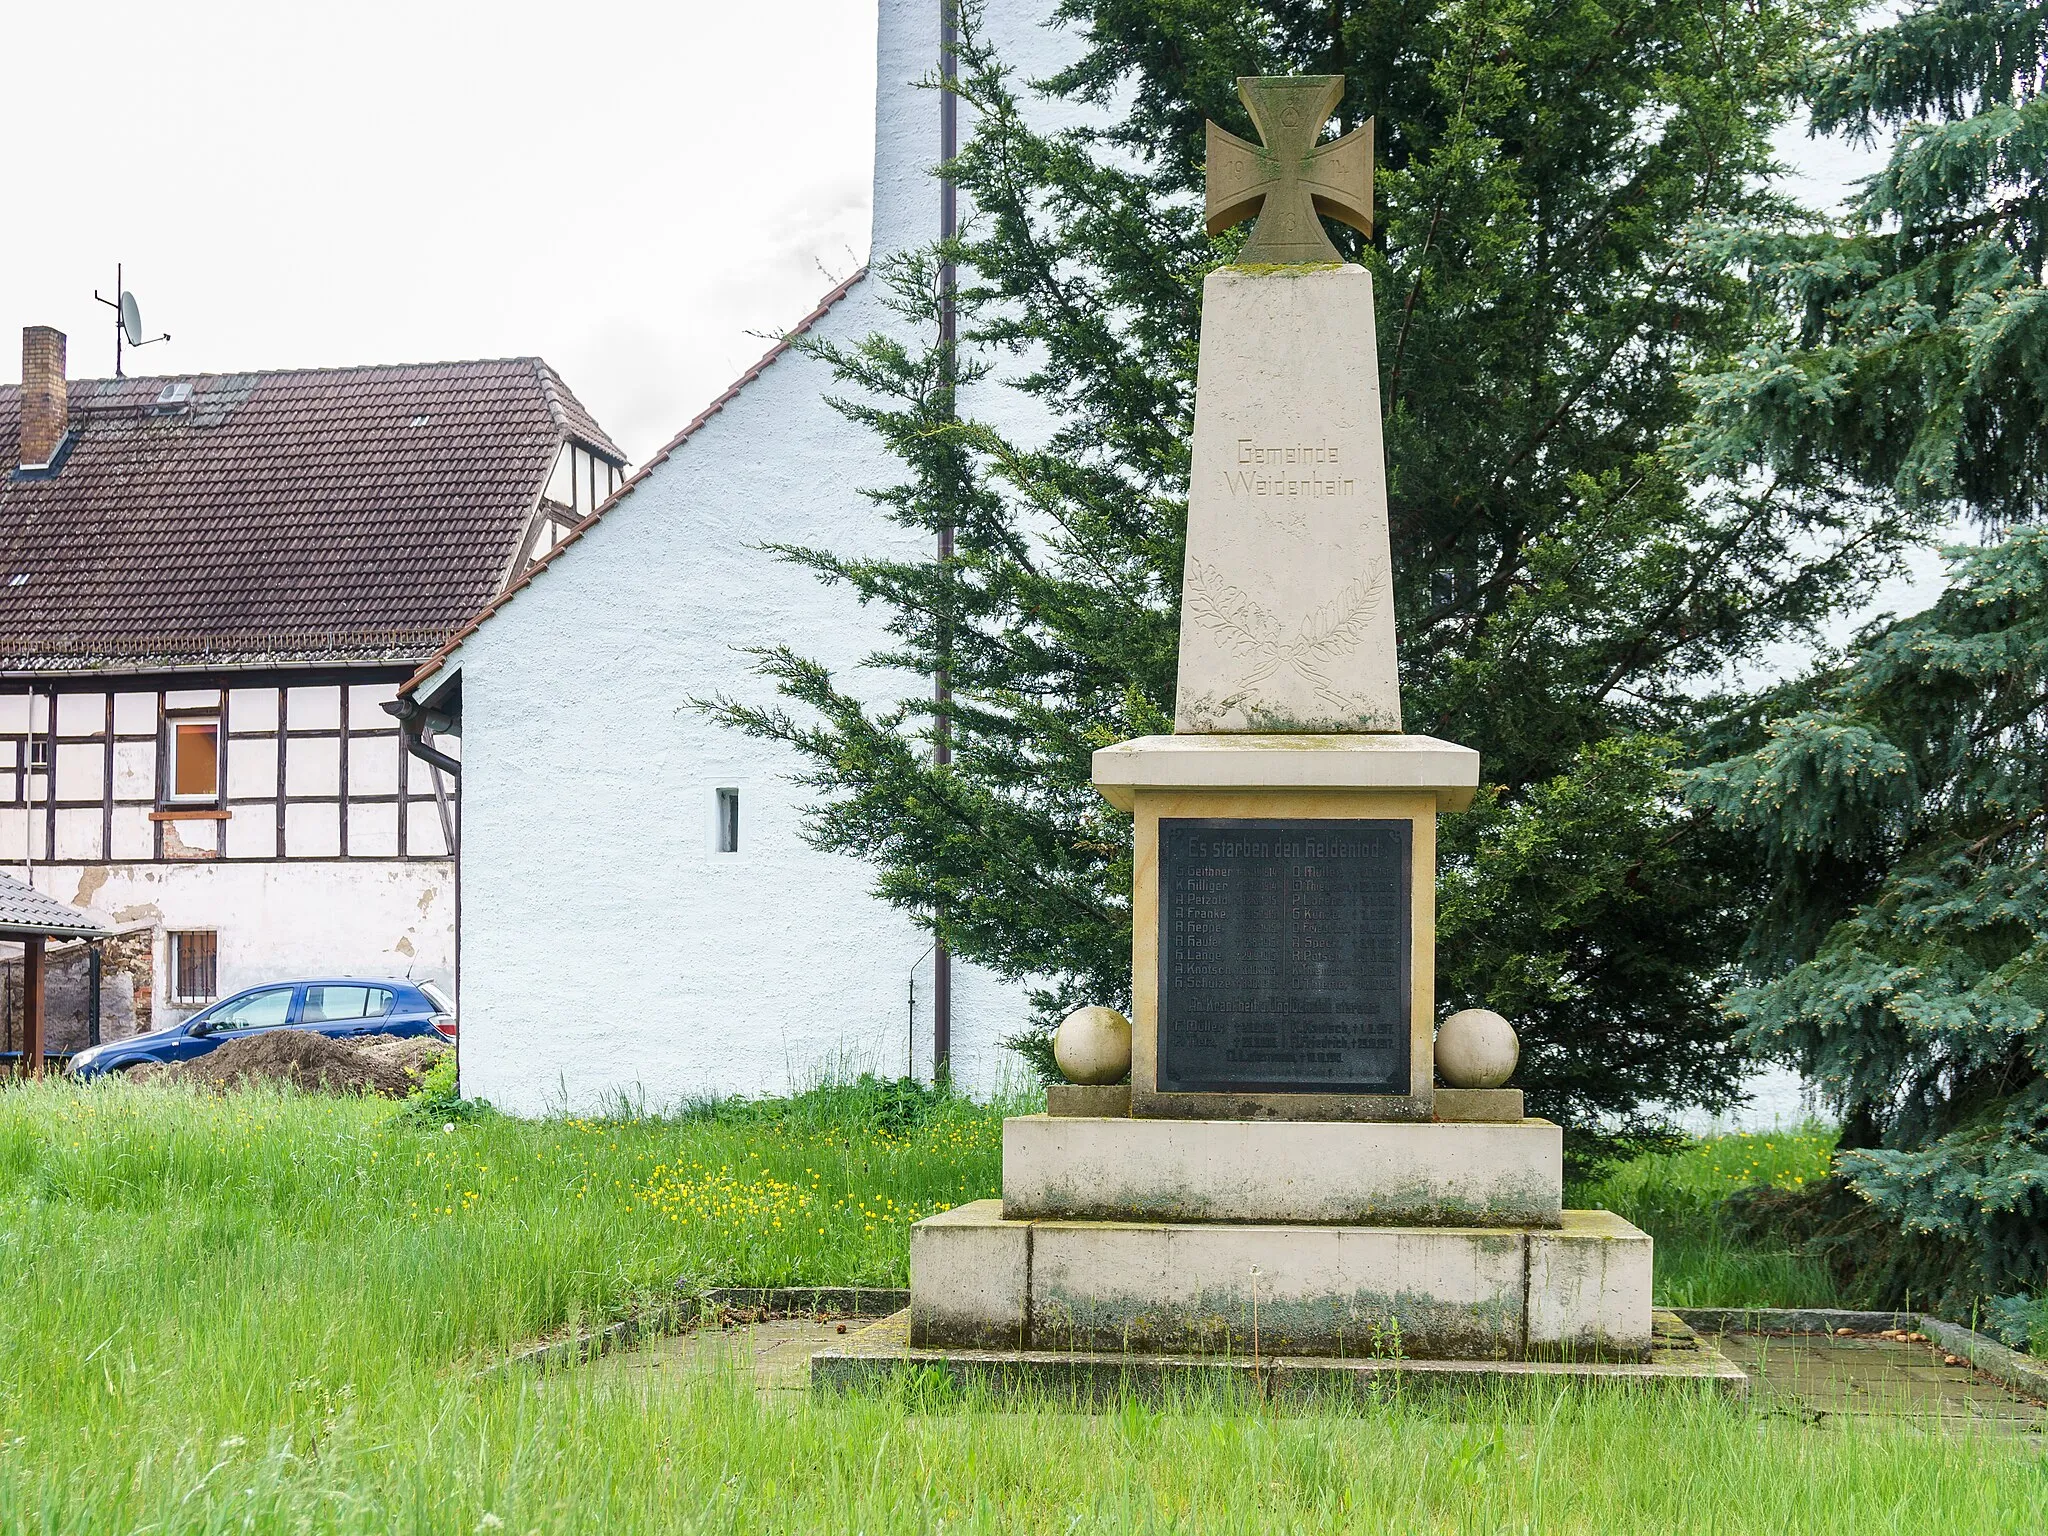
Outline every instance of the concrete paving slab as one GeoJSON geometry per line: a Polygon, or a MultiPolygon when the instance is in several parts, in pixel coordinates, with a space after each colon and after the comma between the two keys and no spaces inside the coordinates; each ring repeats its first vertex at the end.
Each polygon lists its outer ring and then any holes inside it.
{"type": "Polygon", "coordinates": [[[1724,1355],[1749,1373],[1758,1402],[1822,1423],[1832,1420],[1909,1421],[1940,1429],[2048,1436],[2048,1405],[1963,1362],[1949,1366],[1941,1344],[1866,1337],[1838,1337],[1822,1333],[1766,1334],[1732,1332],[1708,1336],[1724,1355]]]}
{"type": "Polygon", "coordinates": [[[849,1334],[872,1325],[871,1320],[803,1317],[696,1329],[652,1338],[636,1347],[612,1353],[590,1363],[576,1374],[580,1381],[650,1387],[671,1385],[688,1378],[733,1372],[750,1379],[754,1388],[769,1400],[793,1403],[809,1390],[810,1358],[815,1352],[842,1343],[849,1334]]]}

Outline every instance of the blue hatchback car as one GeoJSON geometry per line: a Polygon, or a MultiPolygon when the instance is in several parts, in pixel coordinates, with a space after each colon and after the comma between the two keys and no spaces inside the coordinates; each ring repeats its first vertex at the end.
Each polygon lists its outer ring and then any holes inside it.
{"type": "Polygon", "coordinates": [[[437,1035],[452,1042],[458,1033],[453,1003],[431,982],[335,978],[261,985],[230,996],[174,1026],[87,1049],[73,1057],[68,1071],[76,1078],[88,1079],[147,1063],[169,1064],[199,1057],[232,1040],[275,1029],[298,1029],[335,1037],[382,1035],[412,1036],[437,1035]]]}

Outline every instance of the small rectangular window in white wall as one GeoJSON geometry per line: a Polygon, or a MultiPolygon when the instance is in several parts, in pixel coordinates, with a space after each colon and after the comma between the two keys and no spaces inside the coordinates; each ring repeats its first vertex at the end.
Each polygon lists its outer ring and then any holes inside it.
{"type": "Polygon", "coordinates": [[[187,931],[167,933],[168,948],[167,965],[173,1006],[195,1006],[213,1001],[217,995],[218,966],[217,934],[211,931],[187,931]]]}
{"type": "Polygon", "coordinates": [[[173,717],[167,721],[168,800],[189,803],[212,803],[218,799],[220,786],[220,746],[218,718],[173,717]]]}
{"type": "Polygon", "coordinates": [[[738,788],[721,788],[716,791],[716,850],[722,853],[736,853],[739,849],[740,823],[740,801],[738,788]]]}

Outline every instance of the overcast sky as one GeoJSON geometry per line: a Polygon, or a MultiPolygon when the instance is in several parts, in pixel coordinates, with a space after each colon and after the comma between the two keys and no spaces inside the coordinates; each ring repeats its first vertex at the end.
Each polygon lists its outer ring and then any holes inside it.
{"type": "MultiPolygon", "coordinates": [[[[174,339],[133,356],[130,373],[196,372],[534,354],[550,360],[637,462],[660,445],[765,348],[759,333],[786,328],[865,257],[873,138],[875,0],[607,0],[306,4],[299,0],[213,0],[203,5],[104,1],[6,6],[9,233],[0,243],[0,379],[18,379],[20,326],[47,322],[68,332],[73,377],[112,373],[113,313],[94,304],[122,261],[148,330],[174,339]]],[[[1863,161],[1790,134],[1786,152],[1816,177],[1803,189],[1828,201],[1863,161]]]]}
{"type": "Polygon", "coordinates": [[[575,2],[210,0],[200,5],[104,0],[95,4],[5,4],[0,27],[9,129],[8,235],[0,244],[0,379],[19,379],[19,327],[48,322],[68,332],[73,377],[112,374],[113,313],[93,304],[122,261],[148,330],[174,337],[133,357],[134,374],[541,354],[553,364],[637,462],[653,451],[765,348],[754,335],[788,326],[866,255],[872,130],[875,0],[579,0],[575,2]]]}

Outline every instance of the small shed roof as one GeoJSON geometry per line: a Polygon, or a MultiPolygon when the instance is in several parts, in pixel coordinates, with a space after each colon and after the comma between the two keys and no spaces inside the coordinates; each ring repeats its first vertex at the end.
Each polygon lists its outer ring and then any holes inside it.
{"type": "Polygon", "coordinates": [[[0,875],[0,935],[11,938],[40,936],[73,939],[105,937],[111,933],[90,913],[57,900],[10,876],[0,875]]]}

